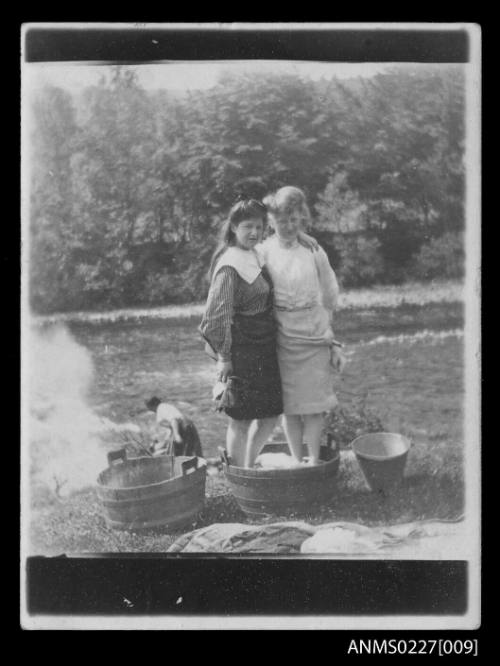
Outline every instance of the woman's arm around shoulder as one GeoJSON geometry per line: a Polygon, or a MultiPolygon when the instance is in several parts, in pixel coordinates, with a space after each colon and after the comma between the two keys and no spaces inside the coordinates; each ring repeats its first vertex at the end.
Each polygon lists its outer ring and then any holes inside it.
{"type": "Polygon", "coordinates": [[[336,308],[338,303],[339,287],[337,279],[334,271],[330,264],[328,257],[324,249],[320,245],[318,251],[313,253],[318,271],[319,280],[322,293],[322,299],[324,307],[332,313],[336,308]]]}
{"type": "Polygon", "coordinates": [[[318,251],[320,248],[320,246],[316,239],[302,230],[298,232],[297,237],[299,244],[308,249],[314,252],[318,251]]]}

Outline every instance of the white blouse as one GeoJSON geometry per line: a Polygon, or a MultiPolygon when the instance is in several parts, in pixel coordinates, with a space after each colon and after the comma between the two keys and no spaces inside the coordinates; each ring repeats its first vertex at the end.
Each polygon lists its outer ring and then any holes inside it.
{"type": "Polygon", "coordinates": [[[322,304],[331,313],[336,308],[339,290],[337,280],[334,272],[330,265],[326,252],[321,248],[317,251],[312,252],[297,242],[290,247],[281,247],[278,236],[274,235],[258,246],[258,251],[264,260],[273,282],[274,290],[274,300],[277,307],[289,310],[300,309],[322,304]]]}

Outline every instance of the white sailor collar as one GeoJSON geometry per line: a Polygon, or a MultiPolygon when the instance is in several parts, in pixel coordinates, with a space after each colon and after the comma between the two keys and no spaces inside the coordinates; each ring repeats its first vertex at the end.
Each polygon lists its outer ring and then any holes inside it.
{"type": "Polygon", "coordinates": [[[214,276],[223,266],[231,266],[237,271],[240,277],[248,283],[252,284],[261,272],[262,268],[261,261],[256,251],[252,250],[244,250],[238,247],[230,246],[224,253],[218,261],[214,270],[214,276]]]}

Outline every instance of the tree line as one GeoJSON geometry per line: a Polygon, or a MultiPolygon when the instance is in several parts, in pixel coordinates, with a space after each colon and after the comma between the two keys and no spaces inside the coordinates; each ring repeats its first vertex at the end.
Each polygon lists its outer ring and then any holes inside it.
{"type": "Polygon", "coordinates": [[[169,90],[148,91],[140,86],[133,68],[115,67],[95,85],[74,96],[60,87],[45,87],[33,94],[29,107],[29,174],[30,178],[29,261],[30,304],[36,312],[202,301],[208,289],[207,271],[222,222],[239,191],[261,196],[289,183],[305,190],[312,214],[311,232],[324,247],[344,287],[440,277],[461,277],[463,270],[464,192],[464,74],[461,66],[451,66],[394,68],[370,78],[314,80],[291,74],[224,74],[212,89],[174,94],[169,90]]]}

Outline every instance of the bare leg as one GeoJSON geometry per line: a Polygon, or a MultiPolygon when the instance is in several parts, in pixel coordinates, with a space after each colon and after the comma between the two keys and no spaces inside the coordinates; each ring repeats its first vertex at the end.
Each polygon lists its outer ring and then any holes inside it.
{"type": "Polygon", "coordinates": [[[227,453],[233,465],[238,466],[243,466],[244,460],[245,443],[246,443],[248,432],[251,422],[250,420],[238,420],[230,419],[227,430],[226,441],[227,453]]]}
{"type": "Polygon", "coordinates": [[[310,458],[311,464],[318,464],[319,459],[321,435],[324,427],[324,417],[322,413],[317,414],[309,414],[303,416],[304,422],[304,439],[307,444],[310,458]]]}
{"type": "Polygon", "coordinates": [[[271,435],[276,423],[278,417],[269,417],[271,418],[257,419],[253,421],[248,433],[248,437],[246,449],[245,463],[245,467],[253,467],[255,461],[261,449],[271,435]]]}
{"type": "Polygon", "coordinates": [[[291,453],[296,462],[300,462],[302,458],[303,428],[303,422],[300,415],[283,415],[283,427],[291,453]]]}

